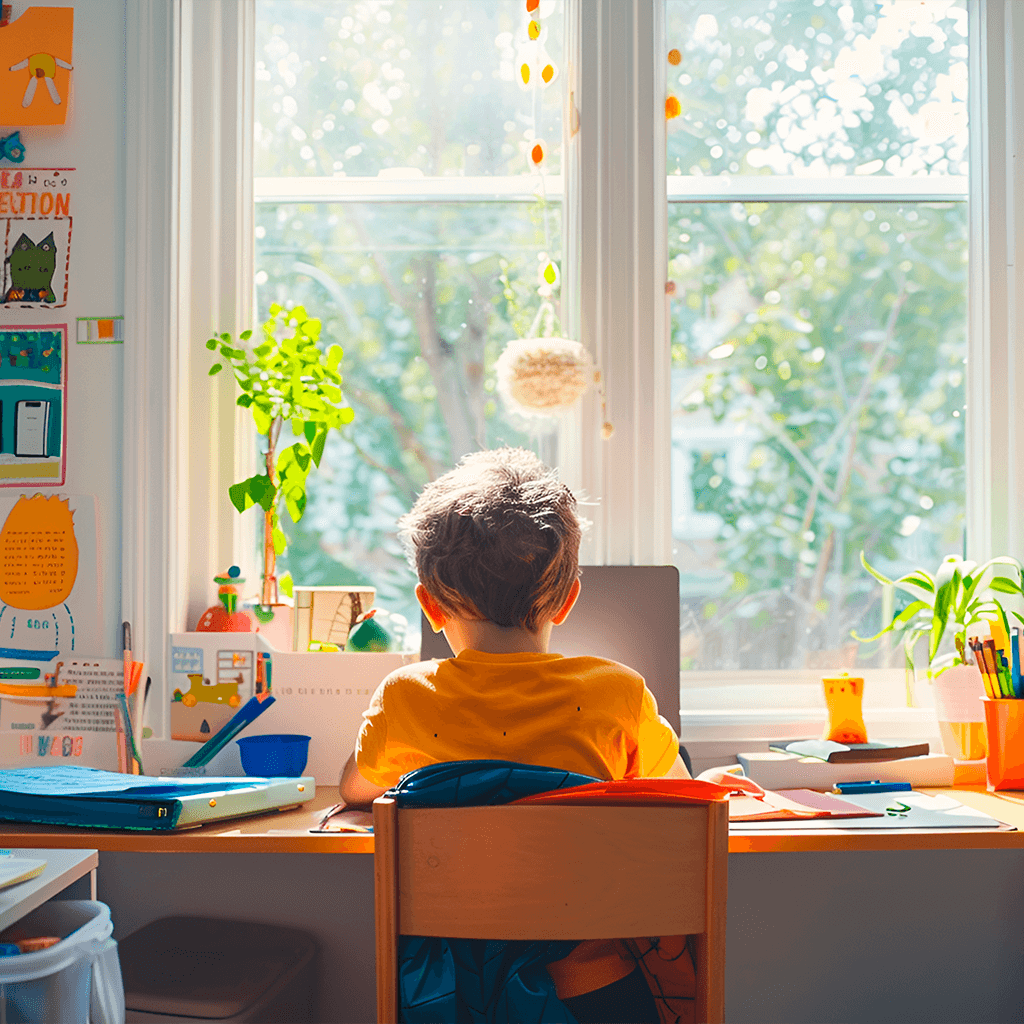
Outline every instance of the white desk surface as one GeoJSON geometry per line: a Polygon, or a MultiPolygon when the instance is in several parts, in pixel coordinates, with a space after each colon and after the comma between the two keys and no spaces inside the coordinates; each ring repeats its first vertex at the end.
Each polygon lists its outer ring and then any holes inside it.
{"type": "Polygon", "coordinates": [[[28,859],[46,860],[46,866],[39,876],[0,890],[0,931],[13,924],[98,866],[98,853],[96,849],[19,848],[13,851],[16,856],[28,859]]]}

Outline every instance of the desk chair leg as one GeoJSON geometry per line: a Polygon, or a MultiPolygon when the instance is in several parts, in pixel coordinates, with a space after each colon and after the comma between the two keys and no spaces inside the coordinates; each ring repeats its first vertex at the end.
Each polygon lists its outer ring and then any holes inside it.
{"type": "Polygon", "coordinates": [[[727,874],[728,854],[728,803],[723,801],[709,805],[707,839],[708,875],[706,891],[705,932],[696,937],[697,960],[695,970],[697,981],[696,1024],[724,1024],[724,991],[726,936],[727,874]]]}
{"type": "Polygon", "coordinates": [[[397,821],[396,806],[392,798],[380,797],[374,803],[374,867],[377,1024],[398,1024],[398,936],[397,927],[398,923],[396,859],[397,855],[397,821]]]}

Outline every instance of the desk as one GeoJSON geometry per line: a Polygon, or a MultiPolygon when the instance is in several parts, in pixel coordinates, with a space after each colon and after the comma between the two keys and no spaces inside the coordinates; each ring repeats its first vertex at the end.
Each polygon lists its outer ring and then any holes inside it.
{"type": "MultiPolygon", "coordinates": [[[[997,797],[979,789],[938,790],[1023,829],[1008,833],[945,829],[940,832],[830,830],[816,833],[766,832],[730,838],[726,1011],[729,1024],[791,1022],[985,1022],[1019,1019],[1024,999],[1024,938],[1024,793],[997,797]]],[[[180,913],[270,921],[312,931],[324,947],[319,1021],[363,1023],[374,1020],[373,857],[371,836],[310,835],[305,831],[336,799],[334,787],[325,787],[305,808],[165,835],[116,833],[0,824],[0,847],[86,847],[100,850],[99,898],[110,905],[118,939],[153,919],[180,913]],[[328,853],[361,853],[365,856],[329,857],[328,853]]]]}
{"type": "MultiPolygon", "coordinates": [[[[0,822],[0,847],[92,848],[97,850],[145,853],[256,853],[373,854],[373,835],[347,834],[312,834],[308,831],[338,799],[334,787],[321,787],[315,797],[300,808],[206,825],[195,829],[155,833],[74,829],[0,822]]],[[[921,793],[950,795],[961,802],[1017,827],[1017,832],[998,832],[981,829],[835,829],[798,832],[790,828],[729,836],[729,853],[838,852],[897,850],[1024,849],[1024,794],[989,794],[983,786],[952,789],[920,789],[921,793]]]]}

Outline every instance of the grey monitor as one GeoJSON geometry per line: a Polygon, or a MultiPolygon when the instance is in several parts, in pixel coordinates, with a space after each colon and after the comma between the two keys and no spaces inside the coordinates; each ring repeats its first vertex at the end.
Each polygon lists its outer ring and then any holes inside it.
{"type": "MultiPolygon", "coordinates": [[[[597,656],[617,661],[639,672],[656,699],[660,713],[678,734],[680,726],[679,574],[675,566],[583,566],[581,570],[581,592],[573,611],[562,625],[553,627],[550,650],[568,656],[597,656]]],[[[448,658],[453,654],[442,632],[435,634],[421,615],[422,634],[421,659],[448,658]]]]}

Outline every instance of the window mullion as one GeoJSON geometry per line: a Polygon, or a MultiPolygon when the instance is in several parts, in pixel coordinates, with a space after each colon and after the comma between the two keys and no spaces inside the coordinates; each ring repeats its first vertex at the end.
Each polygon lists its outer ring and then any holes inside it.
{"type": "Polygon", "coordinates": [[[665,274],[667,256],[663,101],[664,85],[661,63],[663,10],[662,0],[588,0],[580,20],[578,108],[581,126],[576,146],[570,149],[567,183],[567,233],[578,248],[579,333],[602,371],[607,408],[593,391],[584,404],[580,451],[582,488],[596,504],[587,510],[594,524],[582,557],[597,564],[661,563],[670,561],[670,391],[665,274]],[[610,439],[601,436],[604,419],[615,429],[610,439]]]}
{"type": "Polygon", "coordinates": [[[1020,557],[1024,551],[1024,475],[1016,471],[1019,453],[1024,451],[1024,416],[1016,396],[1024,392],[1024,360],[1017,354],[1017,303],[1024,290],[1019,252],[1022,244],[1014,228],[1015,211],[1024,191],[1024,174],[1013,158],[1024,130],[1014,116],[1014,101],[1024,88],[1024,68],[1020,67],[1019,51],[1024,40],[1024,13],[1014,1],[970,5],[971,70],[970,98],[971,146],[969,334],[967,421],[967,493],[969,554],[978,560],[1007,553],[1020,557]]]}

